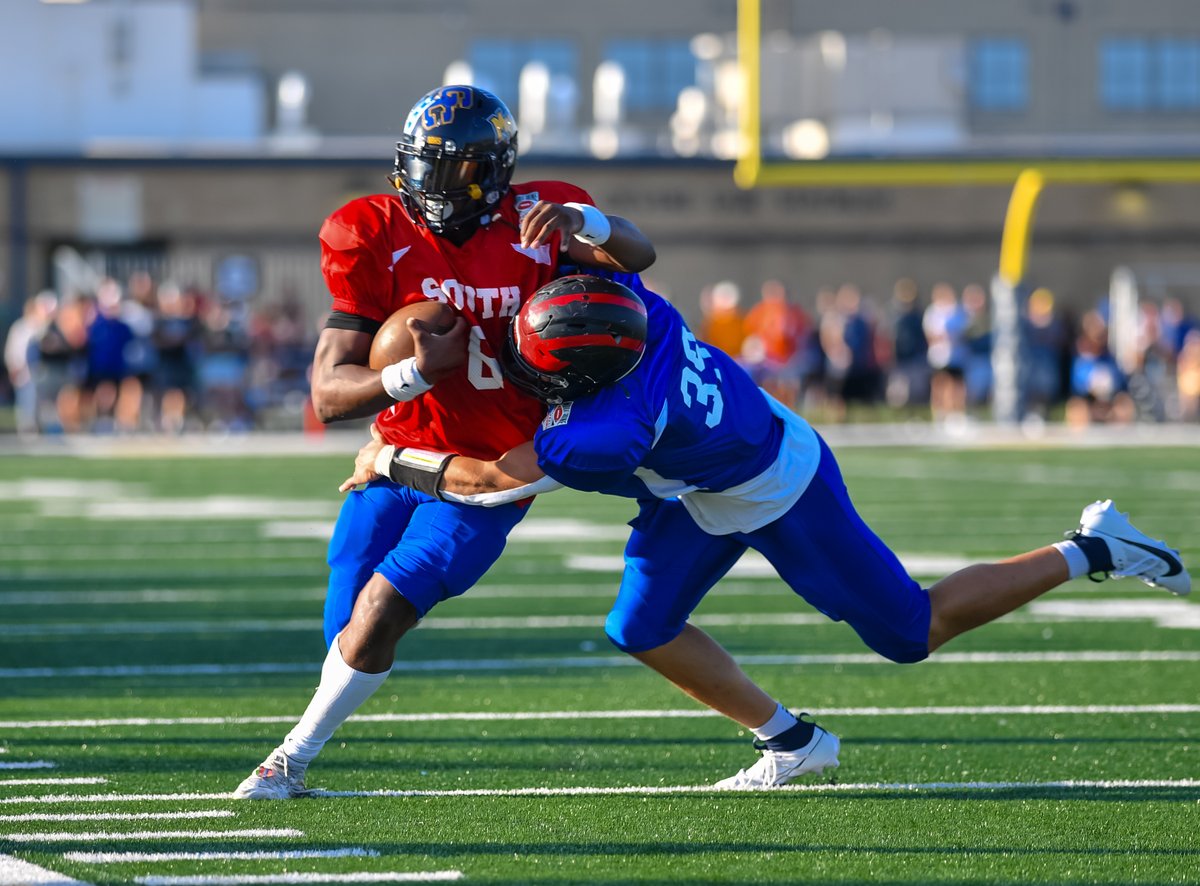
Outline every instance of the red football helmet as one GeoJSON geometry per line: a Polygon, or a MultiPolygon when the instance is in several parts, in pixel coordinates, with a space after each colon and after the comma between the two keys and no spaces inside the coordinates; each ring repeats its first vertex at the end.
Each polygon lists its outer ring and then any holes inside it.
{"type": "Polygon", "coordinates": [[[591,275],[564,276],[540,288],[522,307],[510,325],[500,360],[506,378],[520,389],[550,404],[581,398],[626,376],[637,366],[646,348],[647,312],[644,302],[634,291],[615,281],[591,275]]]}

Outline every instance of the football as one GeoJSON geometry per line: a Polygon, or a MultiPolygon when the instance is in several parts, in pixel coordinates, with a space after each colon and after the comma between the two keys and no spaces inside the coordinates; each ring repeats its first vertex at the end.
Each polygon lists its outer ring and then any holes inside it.
{"type": "Polygon", "coordinates": [[[414,356],[414,345],[411,333],[407,326],[407,320],[412,317],[422,321],[436,333],[444,333],[453,327],[456,317],[455,310],[446,303],[432,300],[404,306],[392,314],[376,333],[372,342],[368,363],[372,369],[379,370],[386,366],[414,356]]]}

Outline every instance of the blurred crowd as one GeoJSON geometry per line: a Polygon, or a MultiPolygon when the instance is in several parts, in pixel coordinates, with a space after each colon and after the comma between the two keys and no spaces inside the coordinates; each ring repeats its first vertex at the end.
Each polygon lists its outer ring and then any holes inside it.
{"type": "MultiPolygon", "coordinates": [[[[274,299],[231,300],[193,286],[181,287],[140,272],[123,281],[105,279],[91,292],[42,292],[28,300],[5,340],[5,360],[17,431],[22,434],[230,431],[315,425],[308,402],[308,374],[320,318],[307,321],[299,301],[287,292],[274,299]]],[[[924,294],[913,280],[900,279],[887,299],[873,297],[852,284],[820,290],[806,307],[779,280],[767,280],[748,306],[734,282],[717,282],[701,295],[700,338],[736,357],[771,394],[819,422],[888,415],[905,418],[926,417],[949,424],[987,415],[993,393],[992,320],[988,292],[980,285],[935,284],[924,294]]],[[[1200,319],[1177,298],[1141,302],[1133,354],[1120,362],[1111,350],[1107,299],[1078,314],[1063,309],[1049,289],[1035,289],[1024,302],[1018,375],[1023,414],[1082,426],[1093,422],[1200,421],[1200,319]]]]}
{"type": "MultiPolygon", "coordinates": [[[[724,280],[701,293],[702,321],[698,336],[735,357],[779,400],[819,420],[844,421],[856,407],[887,408],[907,417],[924,415],[949,424],[987,415],[994,390],[992,313],[986,288],[972,283],[959,290],[947,283],[935,283],[926,295],[912,279],[899,279],[887,300],[870,297],[852,283],[817,291],[810,310],[797,301],[779,280],[764,281],[756,301],[746,307],[736,284],[724,280]]],[[[1075,427],[1097,422],[1200,420],[1200,320],[1176,297],[1140,303],[1133,353],[1120,363],[1110,348],[1108,298],[1078,314],[1063,309],[1051,291],[1041,287],[1024,299],[1017,373],[1022,413],[1032,419],[1062,418],[1075,427]]]]}
{"type": "Polygon", "coordinates": [[[168,281],[157,285],[148,273],[136,272],[127,280],[103,279],[93,291],[61,294],[47,290],[26,301],[22,315],[9,328],[4,351],[18,434],[180,432],[187,430],[238,431],[264,426],[274,409],[301,416],[308,398],[307,374],[315,338],[297,300],[285,294],[278,300],[255,303],[226,299],[195,287],[181,287],[168,281]]]}

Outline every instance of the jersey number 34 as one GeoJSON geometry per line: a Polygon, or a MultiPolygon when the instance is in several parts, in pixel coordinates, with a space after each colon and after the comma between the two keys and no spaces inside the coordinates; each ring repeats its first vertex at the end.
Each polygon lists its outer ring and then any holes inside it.
{"type": "Polygon", "coordinates": [[[705,425],[710,428],[715,427],[721,420],[723,412],[723,402],[719,385],[714,382],[705,382],[701,373],[715,375],[717,382],[721,380],[720,370],[715,365],[709,366],[708,362],[711,358],[708,350],[696,340],[689,330],[685,328],[682,331],[682,345],[689,364],[683,367],[680,380],[681,395],[685,405],[690,407],[694,404],[707,409],[705,416],[705,425]]]}

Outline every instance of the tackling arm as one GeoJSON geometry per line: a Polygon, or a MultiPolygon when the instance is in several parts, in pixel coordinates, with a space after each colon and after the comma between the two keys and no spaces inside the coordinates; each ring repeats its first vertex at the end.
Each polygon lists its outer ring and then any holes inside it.
{"type": "Polygon", "coordinates": [[[452,459],[447,465],[442,479],[441,496],[446,500],[485,506],[494,506],[524,499],[536,494],[562,488],[560,484],[545,475],[538,466],[533,443],[530,441],[508,451],[497,460],[488,462],[459,456],[452,459]]]}
{"type": "Polygon", "coordinates": [[[372,439],[361,448],[356,458],[354,474],[338,487],[344,492],[381,477],[433,494],[444,500],[489,507],[518,501],[561,488],[561,484],[546,476],[538,467],[532,441],[517,446],[494,461],[485,461],[449,453],[436,453],[413,449],[401,449],[384,443],[376,427],[371,425],[372,439]]]}

